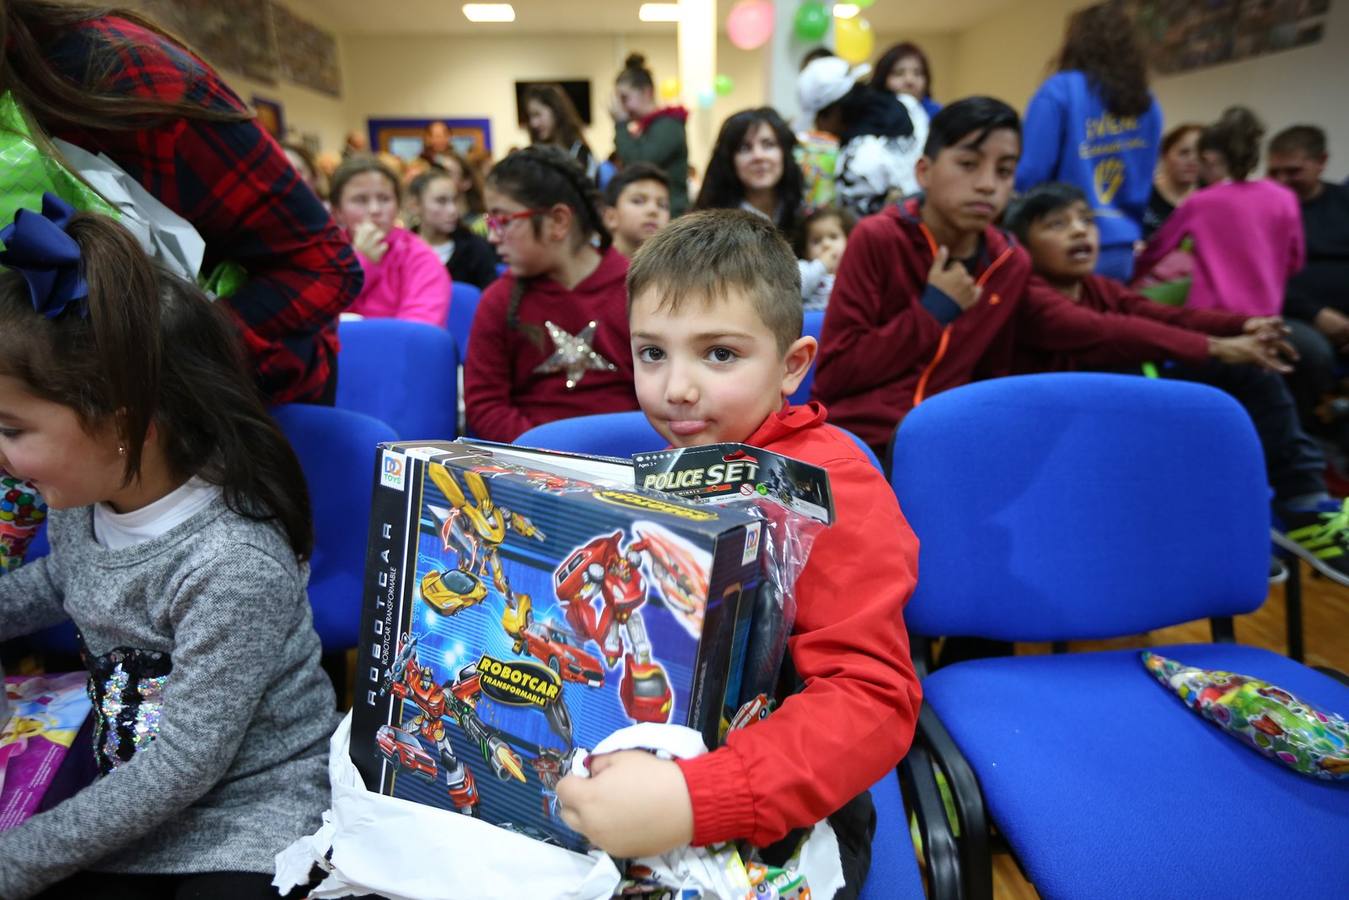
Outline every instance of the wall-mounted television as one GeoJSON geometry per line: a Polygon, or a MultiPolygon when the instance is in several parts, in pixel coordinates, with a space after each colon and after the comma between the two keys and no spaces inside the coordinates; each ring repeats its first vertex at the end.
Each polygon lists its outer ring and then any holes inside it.
{"type": "Polygon", "coordinates": [[[589,80],[557,80],[516,81],[514,84],[517,109],[517,122],[522,128],[526,127],[527,113],[525,106],[525,92],[534,85],[554,84],[560,86],[574,105],[584,125],[590,125],[592,120],[591,103],[591,86],[589,80]]]}

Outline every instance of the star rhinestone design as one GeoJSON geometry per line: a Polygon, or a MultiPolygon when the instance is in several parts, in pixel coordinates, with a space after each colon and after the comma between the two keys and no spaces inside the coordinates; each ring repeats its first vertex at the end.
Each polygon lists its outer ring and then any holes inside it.
{"type": "Polygon", "coordinates": [[[591,321],[574,336],[550,321],[545,321],[545,326],[555,346],[555,352],[534,370],[539,373],[565,372],[565,387],[570,390],[579,384],[586,371],[616,371],[616,366],[597,352],[592,344],[597,326],[596,321],[591,321]]]}

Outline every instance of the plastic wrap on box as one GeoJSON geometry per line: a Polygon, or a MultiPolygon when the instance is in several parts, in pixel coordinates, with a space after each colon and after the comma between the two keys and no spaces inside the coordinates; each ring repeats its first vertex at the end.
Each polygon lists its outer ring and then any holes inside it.
{"type": "Polygon", "coordinates": [[[15,827],[39,810],[92,707],[87,692],[88,673],[79,672],[59,675],[26,677],[12,676],[5,679],[5,689],[10,705],[10,717],[0,732],[0,831],[15,827]]]}

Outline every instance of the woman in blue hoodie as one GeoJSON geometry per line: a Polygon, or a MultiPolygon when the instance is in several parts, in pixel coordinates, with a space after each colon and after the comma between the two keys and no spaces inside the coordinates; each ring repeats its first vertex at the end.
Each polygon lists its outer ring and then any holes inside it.
{"type": "Polygon", "coordinates": [[[1100,258],[1095,272],[1126,282],[1133,272],[1134,244],[1142,238],[1142,223],[1158,158],[1162,123],[1161,111],[1149,91],[1144,58],[1134,36],[1133,23],[1114,7],[1103,4],[1076,12],[1069,20],[1065,40],[1057,62],[1058,71],[1043,84],[1031,100],[1024,120],[1023,153],[1016,175],[1016,190],[1021,193],[1043,182],[1067,182],[1082,189],[1093,208],[1100,231],[1100,258]]]}

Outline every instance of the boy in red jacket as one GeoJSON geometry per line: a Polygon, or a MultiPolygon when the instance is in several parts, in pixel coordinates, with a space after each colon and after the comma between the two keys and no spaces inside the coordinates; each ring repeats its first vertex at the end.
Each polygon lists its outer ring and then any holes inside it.
{"type": "Polygon", "coordinates": [[[1009,208],[1005,224],[1027,247],[1035,270],[1027,291],[1045,305],[1066,300],[1089,310],[1126,321],[1148,322],[1156,338],[1151,351],[1105,343],[1065,353],[1039,347],[1030,335],[1017,335],[1015,369],[1030,372],[1133,366],[1148,360],[1166,361],[1165,376],[1206,383],[1230,393],[1248,412],[1263,444],[1276,515],[1283,529],[1274,539],[1338,583],[1349,585],[1349,535],[1338,514],[1342,504],[1329,496],[1324,478],[1325,460],[1320,448],[1302,431],[1293,399],[1280,375],[1290,369],[1279,354],[1292,355],[1287,326],[1277,317],[1247,317],[1223,310],[1174,308],[1156,304],[1114,280],[1093,273],[1099,249],[1099,234],[1092,211],[1080,189],[1068,184],[1050,183],[1032,189],[1009,208]]]}
{"type": "Polygon", "coordinates": [[[798,612],[788,650],[802,688],[767,719],[731,734],[723,747],[689,761],[667,762],[641,751],[620,752],[592,762],[590,780],[566,779],[557,788],[565,820],[601,848],[619,857],[662,853],[689,843],[700,846],[741,838],[764,848],[793,831],[830,816],[848,884],[837,896],[854,896],[865,874],[870,842],[869,787],[897,765],[912,741],[921,698],[902,615],[916,580],[917,544],[885,479],[847,434],[825,423],[825,411],[817,403],[794,408],[786,402],[815,357],[816,341],[801,335],[802,318],[796,257],[769,221],[741,211],[719,210],[685,215],[646,242],[633,260],[628,278],[631,339],[638,399],[651,424],[676,448],[724,441],[745,442],[828,469],[837,521],[818,536],[797,585],[798,612]]]}

